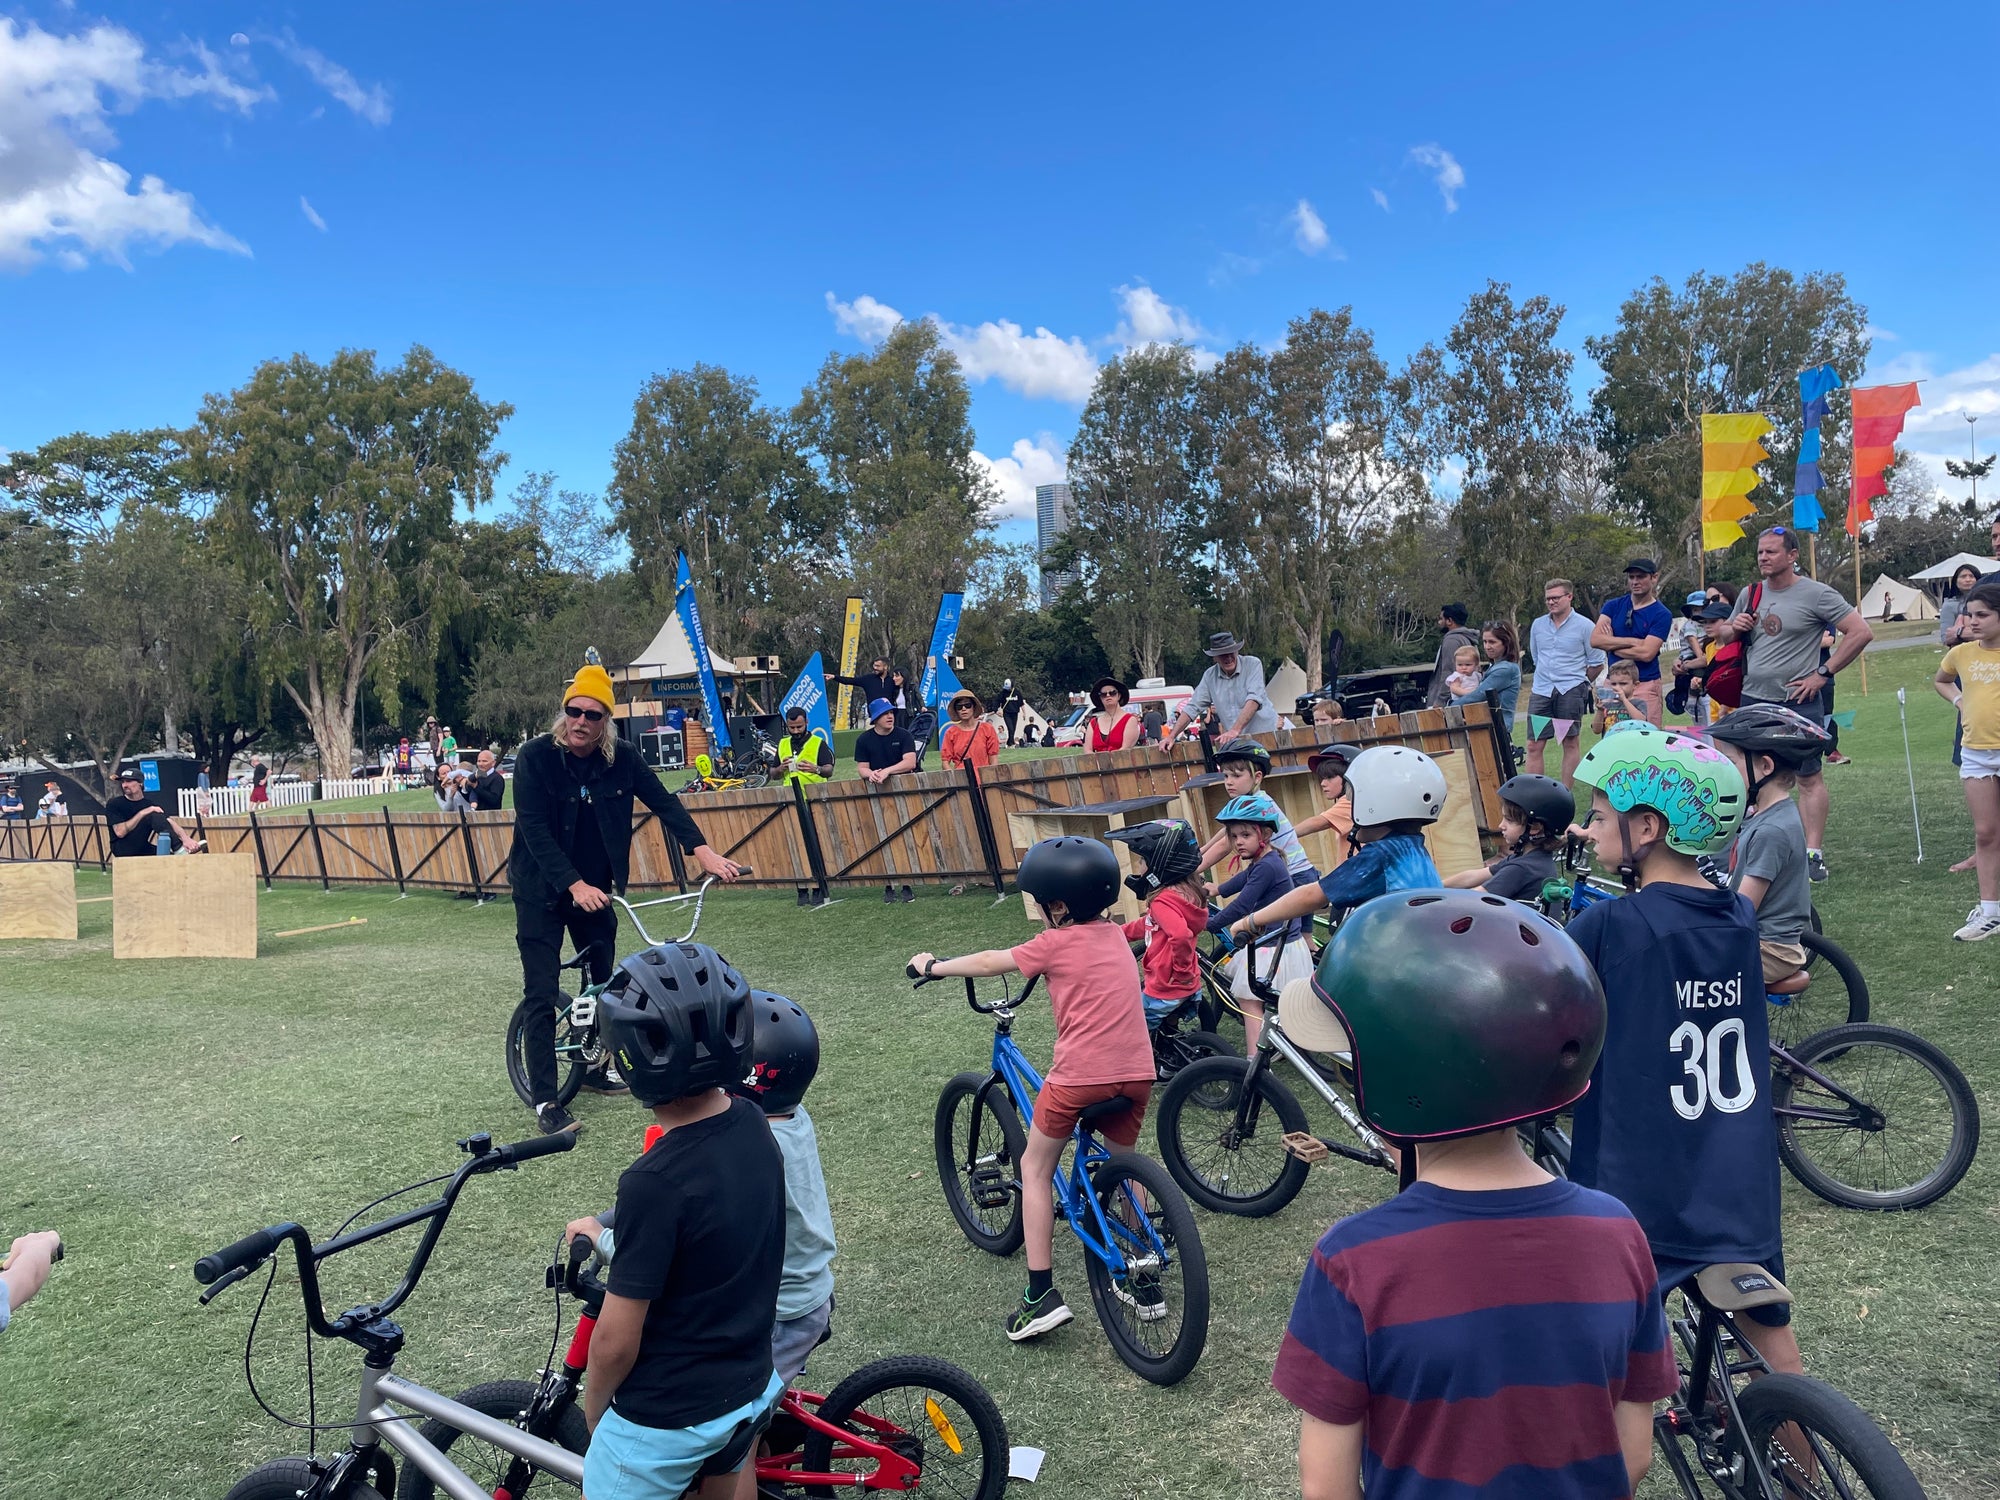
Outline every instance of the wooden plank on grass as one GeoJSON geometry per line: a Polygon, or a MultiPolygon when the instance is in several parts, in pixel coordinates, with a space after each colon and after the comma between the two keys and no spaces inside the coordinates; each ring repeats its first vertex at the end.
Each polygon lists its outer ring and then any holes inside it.
{"type": "Polygon", "coordinates": [[[367,924],[367,918],[351,918],[344,921],[281,931],[271,934],[272,938],[286,938],[327,931],[348,929],[367,924]]]}
{"type": "Polygon", "coordinates": [[[78,935],[74,869],[67,863],[37,862],[0,865],[0,939],[76,939],[78,935]]]}
{"type": "Polygon", "coordinates": [[[257,955],[257,868],[254,855],[204,855],[189,857],[137,857],[113,859],[113,952],[116,959],[197,957],[254,959],[257,955]]]}

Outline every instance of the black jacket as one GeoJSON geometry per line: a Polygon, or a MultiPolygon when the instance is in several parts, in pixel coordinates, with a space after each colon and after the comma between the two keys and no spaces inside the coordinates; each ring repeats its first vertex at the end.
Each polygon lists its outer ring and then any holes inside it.
{"type": "Polygon", "coordinates": [[[893,702],[894,695],[887,675],[879,675],[871,671],[851,676],[834,676],[833,681],[854,686],[859,689],[862,700],[862,709],[865,717],[867,704],[877,698],[886,698],[893,702]]]}
{"type": "Polygon", "coordinates": [[[474,810],[502,810],[506,783],[505,777],[497,769],[475,776],[472,786],[474,810]]]}
{"type": "Polygon", "coordinates": [[[612,870],[615,889],[623,892],[628,876],[634,798],[658,815],[667,834],[689,852],[708,842],[679,800],[629,746],[621,746],[615,760],[599,769],[588,804],[580,798],[581,780],[564,762],[571,756],[546,733],[527,742],[518,751],[514,776],[515,825],[508,870],[515,900],[554,906],[567,896],[568,888],[580,878],[569,856],[582,810],[593,807],[612,870]]]}

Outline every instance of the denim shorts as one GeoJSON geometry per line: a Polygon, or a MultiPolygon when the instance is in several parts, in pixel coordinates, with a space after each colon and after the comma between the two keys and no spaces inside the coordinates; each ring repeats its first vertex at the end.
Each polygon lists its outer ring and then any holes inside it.
{"type": "MultiPolygon", "coordinates": [[[[1677,1286],[1690,1281],[1707,1266],[1710,1262],[1683,1260],[1655,1255],[1656,1272],[1658,1276],[1657,1293],[1663,1299],[1677,1286]]],[[[1792,1308],[1788,1302],[1747,1309],[1742,1315],[1766,1327],[1785,1327],[1791,1322],[1792,1308]]],[[[1781,1251],[1762,1260],[1762,1267],[1781,1283],[1785,1282],[1784,1259],[1781,1251]]]]}
{"type": "Polygon", "coordinates": [[[763,1392],[748,1403],[716,1418],[687,1428],[656,1428],[632,1422],[607,1409],[594,1431],[585,1458],[583,1490],[589,1500],[680,1500],[705,1462],[727,1445],[742,1423],[762,1418],[782,1394],[785,1382],[774,1372],[763,1392]]]}
{"type": "Polygon", "coordinates": [[[1196,997],[1190,996],[1174,999],[1161,999],[1145,993],[1142,998],[1148,1029],[1156,1032],[1164,1020],[1182,1007],[1190,1004],[1196,997]]]}

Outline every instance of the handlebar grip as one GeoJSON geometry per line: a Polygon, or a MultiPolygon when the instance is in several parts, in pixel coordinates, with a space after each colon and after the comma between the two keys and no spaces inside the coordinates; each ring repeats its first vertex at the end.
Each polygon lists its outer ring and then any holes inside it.
{"type": "Polygon", "coordinates": [[[252,1267],[273,1252],[282,1238],[276,1228],[267,1228],[255,1232],[220,1250],[199,1259],[193,1269],[194,1278],[203,1285],[211,1284],[230,1271],[252,1267]]]}
{"type": "Polygon", "coordinates": [[[574,1148],[577,1142],[576,1131],[564,1130],[531,1138],[499,1148],[495,1155],[503,1157],[507,1163],[518,1163],[544,1156],[568,1151],[574,1148]]]}

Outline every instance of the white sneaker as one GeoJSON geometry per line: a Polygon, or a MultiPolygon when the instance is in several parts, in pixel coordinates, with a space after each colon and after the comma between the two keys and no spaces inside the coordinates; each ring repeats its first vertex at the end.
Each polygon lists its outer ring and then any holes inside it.
{"type": "Polygon", "coordinates": [[[1983,940],[2000,931],[2000,915],[1985,915],[1976,907],[1969,915],[1967,923],[1954,933],[1955,940],[1971,942],[1983,940]]]}

